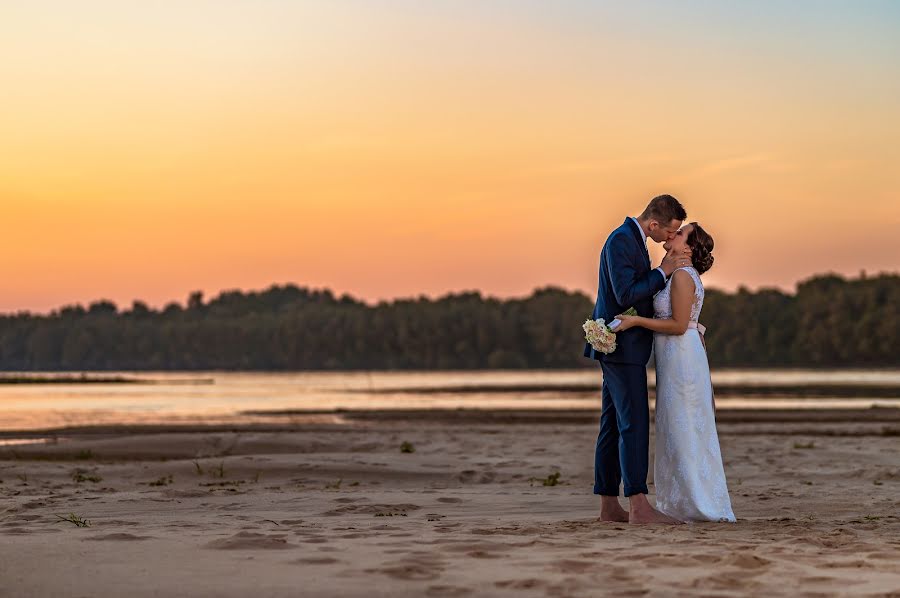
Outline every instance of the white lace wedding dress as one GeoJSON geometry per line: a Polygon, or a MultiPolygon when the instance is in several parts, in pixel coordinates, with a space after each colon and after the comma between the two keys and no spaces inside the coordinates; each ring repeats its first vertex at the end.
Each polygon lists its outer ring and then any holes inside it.
{"type": "MultiPolygon", "coordinates": [[[[693,278],[696,288],[690,319],[692,323],[684,335],[653,334],[656,369],[655,450],[655,465],[654,470],[657,508],[665,514],[683,521],[735,521],[728,492],[716,427],[708,360],[696,326],[703,303],[704,291],[698,272],[692,267],[683,268],[693,278]]],[[[666,287],[654,297],[655,318],[672,318],[670,295],[671,277],[666,287]]]]}

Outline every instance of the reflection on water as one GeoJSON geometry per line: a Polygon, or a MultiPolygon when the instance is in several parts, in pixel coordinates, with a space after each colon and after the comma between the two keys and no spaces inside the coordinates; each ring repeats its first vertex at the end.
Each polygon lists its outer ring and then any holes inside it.
{"type": "Polygon", "coordinates": [[[48,439],[40,438],[37,439],[33,438],[22,439],[20,438],[12,438],[10,439],[0,439],[0,446],[16,446],[21,445],[44,444],[48,442],[48,439]]]}
{"type": "MultiPolygon", "coordinates": [[[[103,424],[142,423],[229,423],[281,421],[259,412],[398,409],[599,409],[599,392],[590,392],[601,383],[599,369],[568,371],[398,372],[302,373],[112,373],[154,380],[157,384],[87,384],[0,385],[0,430],[20,430],[103,424]],[[402,389],[437,389],[465,387],[545,387],[541,392],[502,391],[462,393],[407,392],[402,389]],[[214,380],[214,384],[196,384],[197,378],[214,380]],[[571,387],[583,387],[589,391],[572,392],[571,387]]],[[[900,371],[820,371],[726,370],[713,372],[713,384],[758,386],[849,385],[859,386],[859,395],[847,398],[733,397],[716,398],[718,408],[760,408],[783,409],[810,408],[865,408],[874,405],[900,408],[900,397],[878,398],[866,394],[867,387],[886,385],[900,386],[900,371]]]]}

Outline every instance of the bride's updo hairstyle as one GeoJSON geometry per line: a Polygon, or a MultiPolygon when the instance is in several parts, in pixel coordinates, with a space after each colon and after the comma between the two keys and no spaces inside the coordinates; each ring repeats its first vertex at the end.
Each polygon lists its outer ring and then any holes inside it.
{"type": "Polygon", "coordinates": [[[691,259],[693,267],[701,274],[707,271],[712,267],[714,260],[712,253],[714,246],[714,239],[696,222],[692,222],[692,230],[685,241],[692,251],[691,259]]]}

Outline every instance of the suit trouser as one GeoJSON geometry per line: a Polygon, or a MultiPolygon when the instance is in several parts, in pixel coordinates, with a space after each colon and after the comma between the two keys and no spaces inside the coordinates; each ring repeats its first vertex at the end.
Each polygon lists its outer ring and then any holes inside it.
{"type": "Polygon", "coordinates": [[[642,365],[601,362],[603,375],[601,419],[595,454],[595,476],[594,493],[609,496],[618,496],[620,482],[624,482],[624,495],[647,494],[649,430],[649,409],[646,368],[642,365]]]}

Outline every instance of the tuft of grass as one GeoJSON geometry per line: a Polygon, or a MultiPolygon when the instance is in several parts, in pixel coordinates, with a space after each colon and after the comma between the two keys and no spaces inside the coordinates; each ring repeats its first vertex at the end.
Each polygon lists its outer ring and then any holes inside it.
{"type": "Polygon", "coordinates": [[[534,482],[541,482],[542,485],[547,487],[554,486],[561,484],[560,479],[560,472],[556,471],[545,478],[537,478],[535,477],[529,478],[530,485],[533,486],[534,482]]]}
{"type": "Polygon", "coordinates": [[[864,519],[868,521],[877,521],[883,518],[881,516],[877,516],[867,515],[868,516],[864,516],[864,519]]]}
{"type": "Polygon", "coordinates": [[[102,481],[102,477],[93,473],[91,473],[86,470],[80,469],[76,469],[72,476],[73,481],[77,483],[81,483],[86,481],[90,482],[95,483],[102,481]]]}
{"type": "Polygon", "coordinates": [[[75,459],[80,460],[89,460],[94,458],[94,455],[91,449],[83,449],[75,454],[75,459]]]}
{"type": "Polygon", "coordinates": [[[152,482],[147,483],[150,486],[165,486],[173,483],[173,478],[172,474],[167,476],[164,476],[152,482]]]}
{"type": "Polygon", "coordinates": [[[555,486],[559,484],[560,472],[557,471],[550,475],[542,482],[544,486],[555,486]]]}
{"type": "Polygon", "coordinates": [[[360,484],[360,482],[356,481],[357,482],[350,483],[349,486],[354,487],[359,486],[360,484]]]}
{"type": "Polygon", "coordinates": [[[402,512],[378,512],[373,515],[376,517],[391,517],[398,516],[407,517],[407,514],[402,512]]]}
{"type": "Polygon", "coordinates": [[[74,524],[77,527],[90,527],[91,523],[90,521],[83,518],[74,514],[75,513],[71,513],[65,517],[58,515],[57,516],[60,520],[74,524]]]}
{"type": "Polygon", "coordinates": [[[331,484],[326,484],[324,488],[329,489],[339,490],[342,483],[342,479],[340,479],[335,482],[331,484]]]}
{"type": "Polygon", "coordinates": [[[196,469],[196,473],[198,476],[203,474],[205,472],[204,471],[199,462],[195,460],[196,461],[193,461],[194,464],[196,469]]]}
{"type": "Polygon", "coordinates": [[[405,441],[401,444],[400,449],[401,453],[414,453],[415,449],[413,445],[409,442],[405,441]]]}
{"type": "Polygon", "coordinates": [[[213,469],[211,474],[215,477],[222,478],[226,477],[225,476],[224,461],[222,461],[217,468],[213,469]]]}
{"type": "Polygon", "coordinates": [[[811,441],[807,443],[795,442],[794,441],[793,448],[798,450],[807,449],[815,449],[815,441],[811,441]]]}
{"type": "Polygon", "coordinates": [[[21,481],[24,483],[27,483],[28,477],[27,478],[27,473],[23,473],[21,474],[17,474],[16,477],[21,481]]]}
{"type": "Polygon", "coordinates": [[[877,486],[882,486],[883,484],[883,482],[879,480],[875,480],[874,479],[873,484],[877,486]]]}
{"type": "Polygon", "coordinates": [[[258,483],[261,475],[261,471],[258,470],[255,474],[253,481],[254,483],[258,483]]]}

